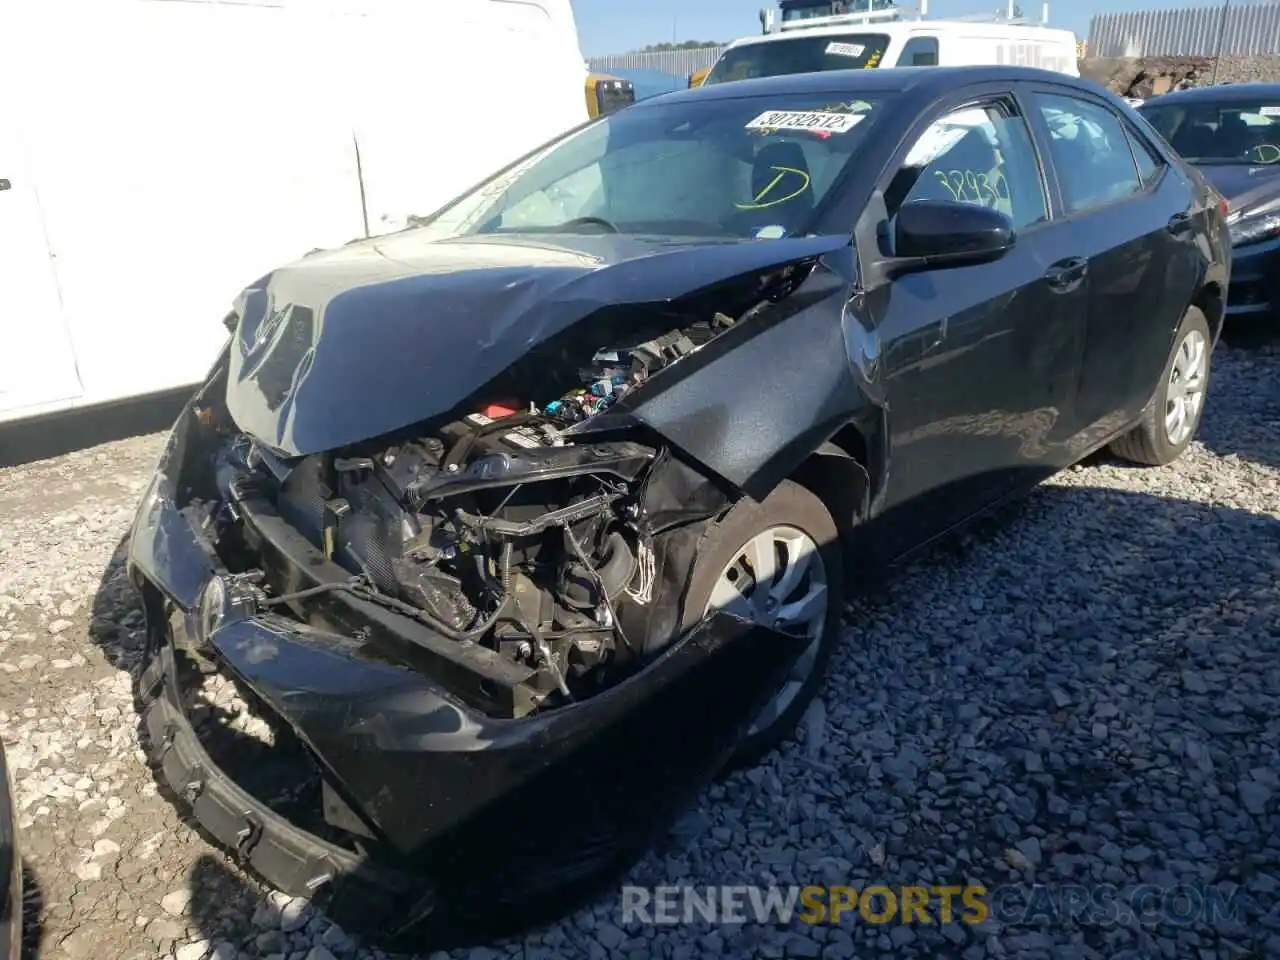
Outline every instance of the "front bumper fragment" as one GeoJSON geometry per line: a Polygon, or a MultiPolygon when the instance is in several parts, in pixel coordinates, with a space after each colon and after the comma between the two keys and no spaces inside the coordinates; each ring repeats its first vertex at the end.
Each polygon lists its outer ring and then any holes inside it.
{"type": "Polygon", "coordinates": [[[141,676],[138,687],[149,757],[173,796],[183,802],[203,828],[240,863],[288,895],[314,898],[321,893],[330,900],[330,909],[345,914],[381,913],[389,897],[400,898],[415,885],[411,878],[373,867],[354,854],[292,825],[234,783],[209,757],[182,708],[172,647],[159,648],[141,676]]]}
{"type": "Polygon", "coordinates": [[[514,720],[489,717],[449,692],[428,672],[377,659],[363,643],[272,613],[245,613],[201,637],[200,599],[217,566],[212,546],[177,507],[162,471],[139,511],[130,548],[129,575],[147,597],[148,655],[139,690],[149,756],[176,801],[188,807],[214,840],[278,890],[312,899],[344,927],[388,945],[432,929],[516,930],[559,914],[634,862],[655,834],[662,832],[724,763],[744,729],[800,652],[805,642],[722,614],[706,619],[639,672],[586,701],[514,720]],[[364,830],[359,855],[281,817],[214,763],[186,712],[178,655],[195,643],[253,694],[305,744],[325,783],[364,830]]]}

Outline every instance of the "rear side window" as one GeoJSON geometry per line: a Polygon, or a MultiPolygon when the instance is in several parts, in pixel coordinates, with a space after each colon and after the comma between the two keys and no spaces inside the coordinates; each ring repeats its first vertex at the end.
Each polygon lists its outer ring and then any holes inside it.
{"type": "Polygon", "coordinates": [[[1140,180],[1144,189],[1152,184],[1159,178],[1164,166],[1163,159],[1157,156],[1142,139],[1126,126],[1126,131],[1137,167],[1140,180]]]}
{"type": "Polygon", "coordinates": [[[939,50],[937,37],[915,37],[908,40],[897,62],[897,66],[927,66],[938,65],[939,50]]]}
{"type": "Polygon", "coordinates": [[[1102,106],[1073,96],[1037,94],[1036,101],[1050,132],[1049,152],[1053,159],[1068,213],[1077,213],[1100,207],[1140,193],[1143,189],[1128,136],[1118,117],[1102,106]]]}

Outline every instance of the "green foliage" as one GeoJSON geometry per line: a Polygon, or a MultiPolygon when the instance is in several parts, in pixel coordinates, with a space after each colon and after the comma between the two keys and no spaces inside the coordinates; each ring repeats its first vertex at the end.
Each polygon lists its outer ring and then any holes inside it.
{"type": "Polygon", "coordinates": [[[635,52],[647,53],[652,52],[662,52],[722,46],[722,42],[712,41],[704,41],[688,40],[678,43],[666,42],[648,45],[635,52]]]}

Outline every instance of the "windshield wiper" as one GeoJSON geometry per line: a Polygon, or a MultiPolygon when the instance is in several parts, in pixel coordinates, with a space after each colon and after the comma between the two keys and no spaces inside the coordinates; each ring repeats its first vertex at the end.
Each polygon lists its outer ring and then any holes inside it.
{"type": "Polygon", "coordinates": [[[1216,157],[1183,157],[1189,163],[1201,165],[1224,166],[1240,165],[1248,166],[1268,165],[1264,162],[1242,158],[1216,157]]]}

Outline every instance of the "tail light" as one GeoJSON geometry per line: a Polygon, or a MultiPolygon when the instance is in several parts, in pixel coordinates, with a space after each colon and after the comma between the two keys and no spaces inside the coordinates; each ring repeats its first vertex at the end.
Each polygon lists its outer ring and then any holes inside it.
{"type": "Polygon", "coordinates": [[[1218,208],[1224,219],[1229,215],[1230,209],[1230,201],[1225,197],[1219,194],[1218,199],[1218,208]]]}

